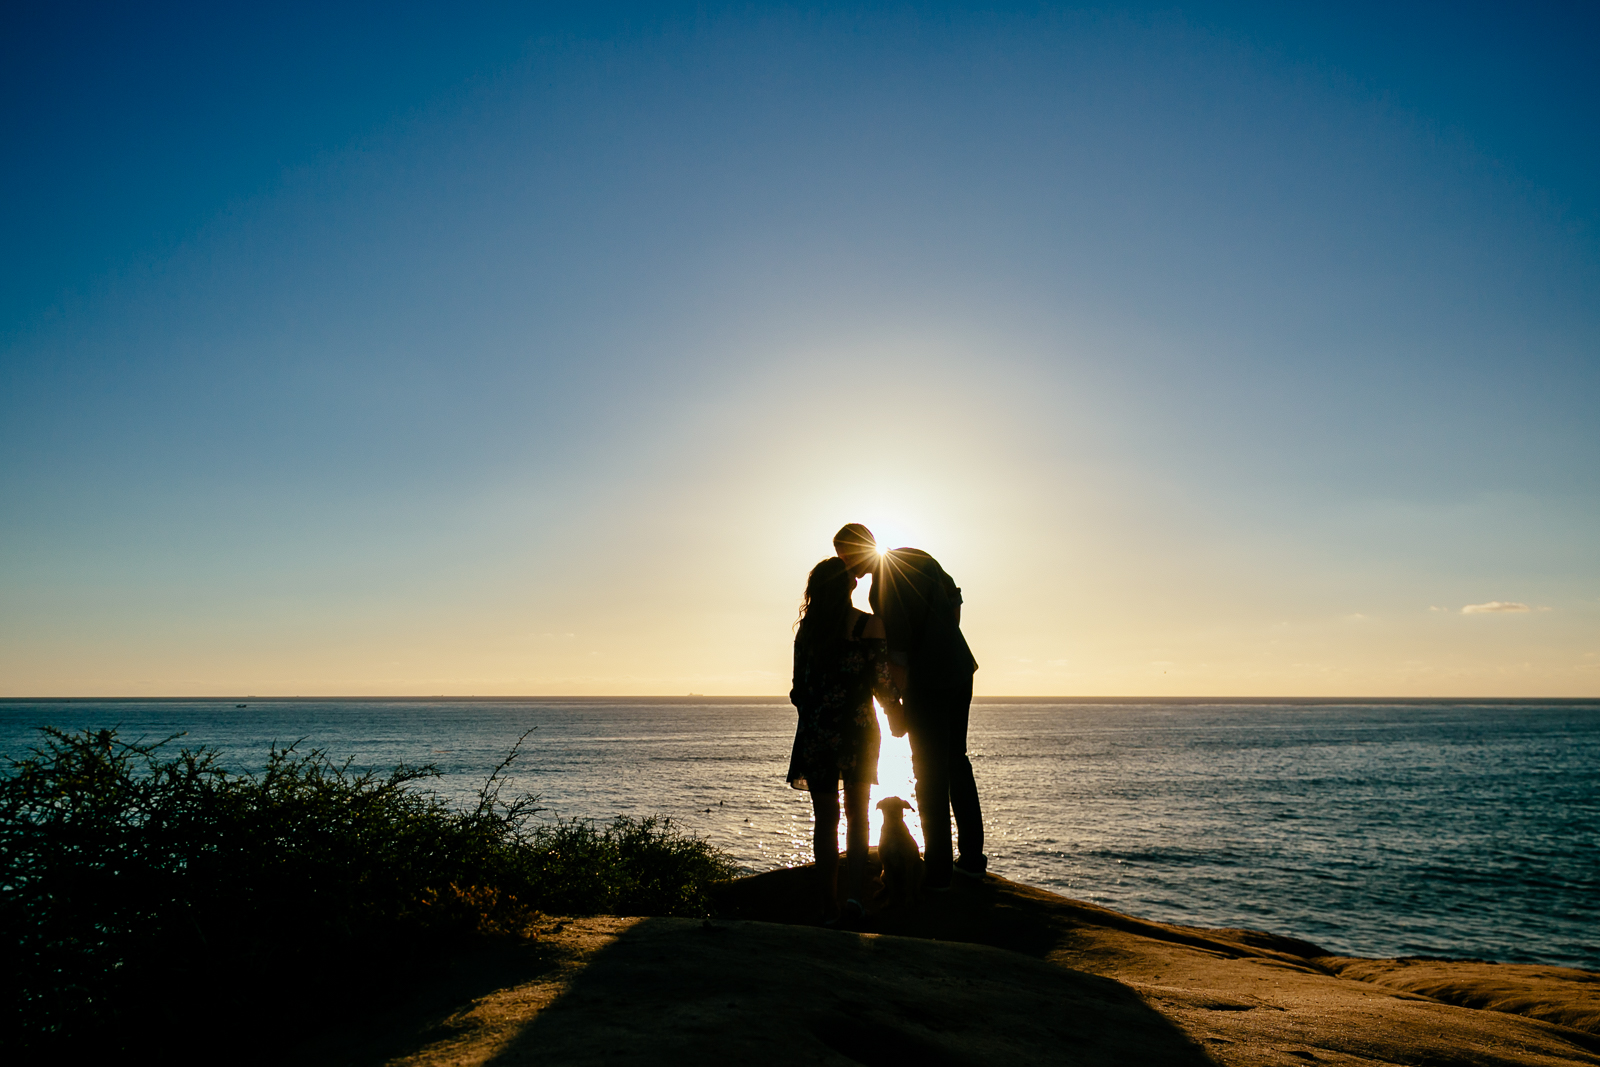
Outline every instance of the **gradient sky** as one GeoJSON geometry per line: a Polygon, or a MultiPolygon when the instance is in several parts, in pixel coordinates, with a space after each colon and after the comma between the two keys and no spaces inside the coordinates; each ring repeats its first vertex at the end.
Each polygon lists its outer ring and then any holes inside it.
{"type": "Polygon", "coordinates": [[[1600,17],[1593,5],[1170,6],[660,6],[194,7],[12,5],[0,33],[6,163],[0,177],[0,695],[783,693],[803,576],[846,520],[935,553],[963,587],[979,694],[1600,695],[1600,17]]]}

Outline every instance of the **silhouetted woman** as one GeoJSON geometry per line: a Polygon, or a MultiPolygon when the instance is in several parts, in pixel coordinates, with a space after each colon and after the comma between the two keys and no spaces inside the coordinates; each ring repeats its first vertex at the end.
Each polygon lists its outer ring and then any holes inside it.
{"type": "Polygon", "coordinates": [[[867,859],[870,786],[875,783],[881,736],[871,702],[875,693],[886,706],[899,705],[890,680],[882,620],[853,608],[850,598],[857,582],[842,559],[829,557],[810,570],[794,647],[794,678],[790,696],[799,716],[787,779],[794,788],[810,791],[815,815],[814,853],[821,889],[824,919],[852,921],[864,915],[862,903],[867,859]],[[843,913],[837,904],[839,796],[841,780],[845,797],[847,860],[843,913]]]}

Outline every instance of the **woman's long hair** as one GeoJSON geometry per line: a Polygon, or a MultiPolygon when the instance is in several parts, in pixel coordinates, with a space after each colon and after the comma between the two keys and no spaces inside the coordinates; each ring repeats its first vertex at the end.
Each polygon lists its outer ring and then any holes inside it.
{"type": "Polygon", "coordinates": [[[831,555],[813,567],[809,574],[801,606],[797,642],[814,651],[829,647],[844,636],[843,631],[851,606],[851,596],[855,583],[844,561],[831,555]]]}

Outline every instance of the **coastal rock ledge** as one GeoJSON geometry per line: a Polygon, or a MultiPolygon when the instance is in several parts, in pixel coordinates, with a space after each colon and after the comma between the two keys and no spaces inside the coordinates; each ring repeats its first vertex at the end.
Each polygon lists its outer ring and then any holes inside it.
{"type": "Polygon", "coordinates": [[[860,932],[840,932],[803,925],[813,872],[804,866],[741,879],[721,888],[714,919],[553,918],[528,941],[462,958],[384,1020],[306,1052],[305,1061],[407,1065],[689,1063],[842,1065],[1071,1064],[1127,1066],[1213,1064],[1600,1065],[1600,974],[1565,968],[1441,960],[1370,960],[1332,956],[1308,942],[1247,930],[1209,930],[1148,922],[991,876],[931,897],[911,913],[874,915],[860,932]]]}

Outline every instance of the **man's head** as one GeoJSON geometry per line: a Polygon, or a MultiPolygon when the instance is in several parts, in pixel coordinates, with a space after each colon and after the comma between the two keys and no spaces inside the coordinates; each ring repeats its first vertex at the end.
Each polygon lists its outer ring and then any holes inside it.
{"type": "Polygon", "coordinates": [[[838,557],[845,562],[854,576],[859,577],[867,573],[877,560],[878,552],[873,533],[862,524],[850,523],[840,529],[832,540],[838,557]]]}

